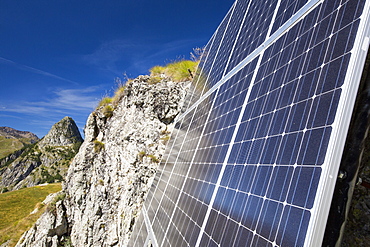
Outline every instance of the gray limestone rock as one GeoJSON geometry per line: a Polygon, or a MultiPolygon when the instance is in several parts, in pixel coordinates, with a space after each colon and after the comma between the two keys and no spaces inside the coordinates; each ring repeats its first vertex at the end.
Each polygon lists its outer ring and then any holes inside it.
{"type": "MultiPolygon", "coordinates": [[[[32,229],[25,234],[17,246],[51,246],[57,244],[61,244],[67,239],[75,246],[126,246],[136,219],[141,210],[142,204],[153,181],[156,170],[164,152],[166,144],[174,127],[173,123],[176,116],[181,112],[189,82],[176,83],[165,78],[160,82],[153,84],[149,76],[141,76],[127,84],[123,93],[112,103],[108,105],[103,105],[89,115],[85,128],[85,140],[69,168],[63,187],[63,192],[67,195],[61,203],[66,210],[57,214],[65,217],[59,225],[64,226],[64,221],[68,227],[58,231],[56,226],[57,218],[53,219],[53,224],[49,223],[32,229]],[[31,239],[43,239],[43,241],[33,245],[31,239]],[[113,109],[113,113],[107,114],[106,108],[113,109]],[[25,241],[29,245],[24,245],[25,241]]],[[[50,215],[46,213],[40,217],[39,222],[51,222],[50,215]]]]}

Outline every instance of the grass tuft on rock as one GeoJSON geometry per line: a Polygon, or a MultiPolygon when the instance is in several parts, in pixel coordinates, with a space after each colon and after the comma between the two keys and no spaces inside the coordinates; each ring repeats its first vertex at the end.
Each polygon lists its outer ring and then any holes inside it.
{"type": "Polygon", "coordinates": [[[155,66],[149,70],[152,77],[169,77],[173,80],[177,82],[187,81],[193,79],[193,76],[199,63],[198,61],[182,60],[178,61],[176,61],[172,63],[170,63],[162,67],[163,66],[155,66]]]}
{"type": "Polygon", "coordinates": [[[105,148],[105,144],[103,142],[96,140],[93,141],[94,145],[94,150],[97,154],[98,153],[105,148]]]}

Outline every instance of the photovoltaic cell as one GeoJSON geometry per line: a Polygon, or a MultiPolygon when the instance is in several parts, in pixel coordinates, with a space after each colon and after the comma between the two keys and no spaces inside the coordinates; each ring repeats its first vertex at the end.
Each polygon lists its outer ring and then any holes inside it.
{"type": "Polygon", "coordinates": [[[313,0],[309,1],[277,0],[264,1],[250,0],[237,0],[232,7],[207,45],[191,88],[184,113],[177,118],[176,127],[131,238],[130,246],[230,246],[320,246],[323,236],[331,198],[360,77],[369,44],[370,0],[313,0]]]}

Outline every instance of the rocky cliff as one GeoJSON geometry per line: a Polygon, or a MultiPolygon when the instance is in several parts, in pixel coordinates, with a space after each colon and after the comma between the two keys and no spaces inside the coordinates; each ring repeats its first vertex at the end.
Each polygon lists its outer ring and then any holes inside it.
{"type": "Polygon", "coordinates": [[[56,246],[70,243],[74,246],[126,246],[134,223],[149,188],[153,181],[155,172],[173,128],[173,121],[180,112],[189,82],[176,83],[167,78],[155,79],[149,76],[141,76],[126,85],[109,103],[103,104],[90,114],[85,129],[85,140],[69,168],[62,193],[64,199],[55,202],[55,210],[47,211],[29,231],[24,234],[17,246],[56,246]]]}
{"type": "Polygon", "coordinates": [[[21,150],[17,151],[0,161],[0,191],[5,191],[18,189],[24,187],[30,187],[41,183],[61,181],[66,174],[71,160],[77,152],[79,147],[83,140],[79,131],[73,119],[69,117],[65,117],[53,126],[46,136],[39,141],[21,150]]]}

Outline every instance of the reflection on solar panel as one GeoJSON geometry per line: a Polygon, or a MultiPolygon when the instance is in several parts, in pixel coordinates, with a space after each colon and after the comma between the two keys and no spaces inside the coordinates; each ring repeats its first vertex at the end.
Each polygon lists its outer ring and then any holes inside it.
{"type": "Polygon", "coordinates": [[[232,7],[207,45],[198,70],[186,111],[177,119],[176,128],[168,147],[131,238],[130,246],[242,246],[320,246],[323,238],[328,213],[354,103],[369,44],[370,24],[370,0],[267,0],[237,0],[232,7]]]}

